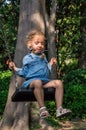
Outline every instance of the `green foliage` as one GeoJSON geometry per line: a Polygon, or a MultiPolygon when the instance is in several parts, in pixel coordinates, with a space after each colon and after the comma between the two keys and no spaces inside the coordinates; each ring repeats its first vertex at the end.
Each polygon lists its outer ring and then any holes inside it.
{"type": "Polygon", "coordinates": [[[55,116],[56,107],[56,103],[53,101],[46,101],[46,105],[48,110],[49,110],[50,115],[53,117],[55,116]]]}
{"type": "Polygon", "coordinates": [[[57,127],[61,128],[59,127],[61,127],[57,119],[52,117],[53,116],[48,116],[50,117],[46,118],[47,123],[51,125],[51,126],[56,128],[57,127]]]}
{"type": "Polygon", "coordinates": [[[1,117],[1,116],[3,113],[6,102],[8,93],[8,89],[10,80],[11,72],[9,71],[6,72],[4,71],[2,72],[0,72],[0,119],[1,117]]]}
{"type": "Polygon", "coordinates": [[[60,69],[60,75],[61,77],[61,72],[62,72],[66,70],[65,68],[69,68],[70,69],[72,65],[72,70],[73,68],[78,66],[78,56],[80,48],[80,47],[82,44],[80,40],[81,36],[80,31],[80,26],[81,14],[80,9],[81,1],[76,1],[58,0],[58,5],[57,5],[59,9],[57,11],[56,28],[57,29],[59,30],[58,39],[59,37],[59,43],[58,41],[57,46],[58,52],[57,50],[58,67],[57,65],[58,73],[60,69]],[[75,62],[76,60],[76,64],[75,62]]]}
{"type": "MultiPolygon", "coordinates": [[[[72,114],[70,117],[71,118],[85,118],[86,120],[86,110],[85,112],[86,108],[86,69],[76,69],[78,70],[73,70],[65,75],[63,81],[64,81],[65,91],[63,101],[63,106],[64,108],[68,108],[72,110],[73,113],[72,114]]],[[[53,116],[55,119],[56,106],[55,102],[46,102],[46,105],[51,115],[55,115],[53,116]]]]}
{"type": "Polygon", "coordinates": [[[34,120],[30,122],[32,123],[30,124],[31,126],[30,125],[30,130],[36,130],[41,128],[41,125],[35,121],[34,120]]]}
{"type": "Polygon", "coordinates": [[[67,74],[64,78],[65,91],[64,100],[64,106],[66,106],[70,108],[73,112],[72,116],[75,117],[86,118],[86,110],[85,112],[86,108],[86,69],[76,69],[78,70],[73,70],[67,74]]]}
{"type": "Polygon", "coordinates": [[[19,11],[19,1],[13,1],[9,0],[9,4],[4,1],[0,2],[0,62],[1,60],[0,65],[0,69],[4,70],[2,69],[4,68],[5,70],[6,65],[5,67],[5,61],[6,63],[5,59],[6,61],[8,57],[8,51],[6,46],[8,45],[6,44],[9,44],[9,48],[10,52],[9,52],[12,58],[13,56],[16,43],[16,39],[17,35],[16,37],[18,27],[19,11]]]}

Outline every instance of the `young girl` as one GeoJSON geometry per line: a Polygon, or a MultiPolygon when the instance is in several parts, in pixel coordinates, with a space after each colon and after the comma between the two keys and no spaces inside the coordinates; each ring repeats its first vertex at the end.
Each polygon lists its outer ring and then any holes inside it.
{"type": "Polygon", "coordinates": [[[27,46],[31,51],[31,53],[27,54],[23,59],[23,64],[22,68],[17,68],[14,63],[15,62],[10,62],[9,64],[9,68],[12,69],[17,72],[18,75],[24,77],[26,81],[23,83],[23,87],[25,88],[29,87],[34,88],[34,94],[39,105],[40,111],[40,116],[41,118],[45,118],[45,117],[49,116],[49,114],[44,104],[44,95],[43,88],[48,88],[53,87],[55,88],[55,92],[56,108],[56,117],[60,117],[67,114],[71,112],[72,111],[68,109],[64,109],[62,108],[63,96],[63,85],[61,80],[50,80],[50,77],[49,77],[51,69],[53,64],[56,64],[56,58],[51,58],[50,62],[47,61],[46,57],[43,52],[44,52],[44,43],[45,39],[44,34],[40,31],[35,30],[31,32],[27,35],[27,41],[26,39],[27,46]]]}

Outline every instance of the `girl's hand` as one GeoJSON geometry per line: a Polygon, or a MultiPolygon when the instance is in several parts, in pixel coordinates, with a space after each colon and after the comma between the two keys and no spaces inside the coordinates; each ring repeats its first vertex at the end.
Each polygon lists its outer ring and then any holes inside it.
{"type": "Polygon", "coordinates": [[[56,64],[57,62],[56,58],[54,57],[52,58],[51,59],[49,63],[52,65],[56,64]]]}
{"type": "Polygon", "coordinates": [[[9,69],[16,71],[17,71],[17,67],[15,66],[14,62],[11,61],[7,64],[9,65],[9,69]]]}

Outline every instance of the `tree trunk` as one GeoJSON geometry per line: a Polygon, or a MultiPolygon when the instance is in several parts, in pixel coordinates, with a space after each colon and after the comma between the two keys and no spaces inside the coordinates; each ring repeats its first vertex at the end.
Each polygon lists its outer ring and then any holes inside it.
{"type": "MultiPolygon", "coordinates": [[[[48,53],[48,57],[49,61],[52,57],[56,57],[57,59],[56,52],[57,52],[55,42],[55,26],[56,14],[56,10],[57,4],[56,0],[52,0],[52,4],[51,2],[52,6],[50,12],[50,19],[47,14],[48,13],[45,13],[46,17],[45,15],[46,23],[46,29],[47,27],[46,31],[47,39],[48,45],[47,43],[48,53]]],[[[57,69],[56,65],[54,65],[51,73],[51,79],[56,79],[57,77],[57,69]]]]}
{"type": "Polygon", "coordinates": [[[80,28],[81,26],[81,41],[82,45],[80,49],[79,60],[79,68],[86,68],[86,1],[83,1],[81,7],[81,17],[82,15],[81,23],[80,28]]]}
{"type": "MultiPolygon", "coordinates": [[[[25,44],[25,37],[28,31],[35,28],[36,29],[41,29],[44,33],[45,31],[45,26],[47,21],[45,19],[45,0],[44,1],[40,0],[20,0],[20,13],[19,20],[18,35],[16,47],[14,61],[17,67],[21,67],[22,63],[22,59],[24,56],[28,51],[25,44]]],[[[15,81],[15,76],[14,72],[9,86],[9,90],[8,97],[6,105],[3,116],[2,120],[0,124],[0,130],[29,130],[30,128],[29,121],[30,123],[30,102],[15,102],[15,103],[11,101],[11,97],[13,94],[16,88],[15,81]]],[[[17,76],[16,75],[17,81],[19,86],[21,86],[23,79],[17,76]]],[[[51,42],[50,40],[50,45],[54,40],[54,38],[53,37],[51,42]]],[[[54,45],[52,52],[55,50],[55,46],[54,45]]],[[[53,28],[53,26],[55,24],[51,24],[53,28]]],[[[50,33],[52,33],[51,30],[50,33]]],[[[53,55],[54,57],[54,52],[53,55]]],[[[54,35],[54,32],[53,33],[54,35]]]]}

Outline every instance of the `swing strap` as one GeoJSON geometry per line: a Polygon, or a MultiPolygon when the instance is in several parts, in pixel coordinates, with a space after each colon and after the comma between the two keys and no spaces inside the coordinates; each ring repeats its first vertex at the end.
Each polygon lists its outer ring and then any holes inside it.
{"type": "MultiPolygon", "coordinates": [[[[2,34],[4,38],[3,37],[6,47],[7,53],[9,60],[9,61],[7,62],[12,61],[11,54],[10,56],[10,51],[7,39],[6,38],[4,32],[2,32],[2,34]]],[[[18,88],[18,84],[16,74],[13,69],[12,72],[13,72],[15,77],[13,78],[15,78],[15,82],[16,88],[18,88]]]]}

